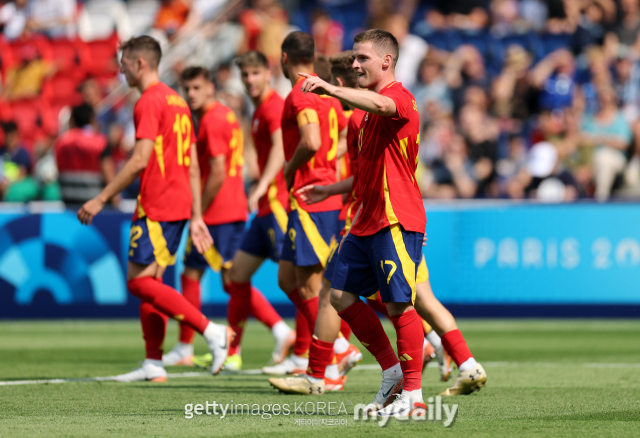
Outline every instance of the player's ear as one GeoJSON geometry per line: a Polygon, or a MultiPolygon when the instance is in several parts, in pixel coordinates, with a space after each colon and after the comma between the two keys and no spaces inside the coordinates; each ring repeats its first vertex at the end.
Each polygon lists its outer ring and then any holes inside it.
{"type": "Polygon", "coordinates": [[[287,64],[288,60],[288,56],[286,52],[283,52],[282,55],[282,62],[283,64],[287,64]]]}
{"type": "Polygon", "coordinates": [[[342,87],[344,86],[344,82],[342,78],[340,77],[336,77],[335,80],[336,81],[338,86],[342,87]]]}

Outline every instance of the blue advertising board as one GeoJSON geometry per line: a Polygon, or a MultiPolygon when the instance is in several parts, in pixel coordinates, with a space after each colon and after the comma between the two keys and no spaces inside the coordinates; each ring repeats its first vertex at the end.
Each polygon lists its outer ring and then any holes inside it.
{"type": "MultiPolygon", "coordinates": [[[[426,203],[428,243],[424,250],[435,295],[458,316],[603,316],[640,317],[640,294],[637,288],[640,270],[640,204],[593,204],[547,205],[501,203],[437,204],[426,203]]],[[[32,214],[22,210],[0,212],[0,318],[137,317],[139,301],[126,292],[126,272],[130,215],[115,211],[107,211],[99,215],[90,227],[81,226],[73,211],[32,214]]],[[[293,315],[293,307],[277,285],[277,265],[267,260],[257,273],[254,283],[283,315],[293,315]]],[[[222,317],[226,311],[227,296],[222,289],[219,275],[209,271],[202,281],[202,299],[205,314],[222,317]]],[[[165,282],[180,289],[179,273],[183,268],[180,255],[176,266],[167,270],[165,282]]]]}

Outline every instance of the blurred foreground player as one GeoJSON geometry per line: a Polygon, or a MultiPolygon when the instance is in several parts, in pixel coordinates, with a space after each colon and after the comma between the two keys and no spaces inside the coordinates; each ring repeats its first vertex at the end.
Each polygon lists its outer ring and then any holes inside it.
{"type": "Polygon", "coordinates": [[[367,113],[361,123],[358,138],[358,182],[356,193],[362,197],[361,207],[349,232],[342,241],[332,281],[331,302],[359,340],[374,356],[383,369],[383,379],[379,392],[367,409],[374,415],[403,417],[426,414],[421,387],[423,344],[423,332],[420,319],[414,307],[417,269],[421,259],[421,250],[426,221],[421,195],[414,177],[418,155],[419,117],[415,100],[409,91],[394,79],[394,70],[398,55],[398,43],[394,36],[385,31],[376,29],[359,33],[354,40],[354,68],[358,76],[358,85],[365,90],[333,86],[315,77],[301,73],[306,78],[301,87],[304,92],[328,94],[367,113]],[[396,330],[398,359],[375,312],[358,297],[372,296],[378,289],[396,330]]]}
{"type": "MultiPolygon", "coordinates": [[[[201,67],[189,67],[183,72],[181,81],[191,108],[199,121],[197,148],[203,188],[202,205],[204,220],[213,238],[213,246],[203,254],[198,253],[190,237],[187,243],[184,260],[185,268],[181,278],[183,294],[195,307],[200,308],[200,282],[207,265],[221,274],[223,289],[231,295],[228,316],[229,323],[236,335],[230,347],[225,369],[238,369],[242,366],[239,351],[240,339],[247,316],[243,319],[236,318],[233,308],[238,306],[237,294],[230,277],[232,259],[243,238],[247,213],[247,205],[242,174],[243,164],[243,138],[242,129],[233,111],[214,98],[215,89],[208,70],[201,67]]],[[[193,357],[193,330],[185,324],[180,324],[179,342],[172,351],[163,357],[164,365],[190,365],[193,357]]],[[[246,301],[239,304],[250,312],[252,307],[245,304],[252,299],[252,292],[262,311],[258,316],[270,311],[276,320],[282,321],[273,308],[257,289],[250,290],[246,301]]]]}
{"type": "Polygon", "coordinates": [[[166,382],[166,373],[162,361],[162,349],[168,316],[186,324],[204,336],[213,358],[212,373],[217,375],[225,362],[233,333],[230,328],[210,322],[205,316],[174,289],[161,282],[166,266],[175,263],[175,256],[186,221],[191,219],[189,228],[193,242],[199,252],[204,253],[211,247],[212,239],[202,218],[200,194],[200,176],[190,112],[186,103],[174,90],[159,82],[157,69],[162,52],[157,41],[147,35],[130,39],[122,44],[121,70],[130,86],[138,89],[142,94],[134,109],[134,121],[136,129],[136,142],[132,156],[123,168],[98,196],[84,204],[78,213],[78,219],[84,224],[89,224],[109,200],[127,187],[140,176],[140,193],[131,228],[128,270],[128,287],[131,293],[141,299],[140,315],[146,347],[146,358],[141,368],[117,377],[118,381],[127,382],[145,380],[166,382]]]}

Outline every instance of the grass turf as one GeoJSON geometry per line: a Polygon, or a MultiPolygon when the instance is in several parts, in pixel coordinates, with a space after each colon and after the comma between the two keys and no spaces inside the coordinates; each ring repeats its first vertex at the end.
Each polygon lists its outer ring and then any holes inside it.
{"type": "MultiPolygon", "coordinates": [[[[404,436],[471,436],[475,437],[548,436],[640,436],[640,354],[639,346],[640,321],[581,320],[577,321],[475,321],[460,321],[460,326],[474,354],[483,363],[488,374],[488,386],[476,394],[443,399],[444,403],[459,403],[457,421],[448,429],[439,422],[390,422],[384,429],[372,422],[353,421],[353,404],[370,402],[379,386],[379,375],[377,370],[353,370],[345,391],[317,397],[289,396],[280,394],[269,386],[266,375],[231,375],[172,378],[165,384],[150,383],[80,382],[0,386],[0,436],[149,436],[278,437],[300,435],[353,437],[404,436]],[[223,419],[206,415],[185,419],[184,404],[209,402],[228,403],[260,404],[315,402],[344,402],[349,414],[336,417],[293,415],[263,419],[259,416],[229,415],[223,419]],[[338,419],[348,421],[346,426],[298,426],[296,420],[338,419]]],[[[143,345],[138,321],[0,322],[0,381],[35,379],[78,378],[115,375],[132,369],[143,356],[143,345]]],[[[265,365],[272,347],[271,335],[262,327],[252,322],[247,325],[243,345],[244,369],[255,369],[265,365]]],[[[439,382],[436,367],[429,367],[423,376],[424,398],[440,393],[448,384],[439,382]]],[[[166,345],[170,348],[177,337],[176,324],[170,323],[166,345]]],[[[184,367],[172,367],[167,372],[178,373],[192,370],[184,367]]],[[[195,350],[204,354],[206,348],[199,338],[195,350]]],[[[372,357],[363,348],[365,363],[374,364],[372,357]]],[[[386,323],[386,328],[393,340],[392,327],[386,323]]]]}

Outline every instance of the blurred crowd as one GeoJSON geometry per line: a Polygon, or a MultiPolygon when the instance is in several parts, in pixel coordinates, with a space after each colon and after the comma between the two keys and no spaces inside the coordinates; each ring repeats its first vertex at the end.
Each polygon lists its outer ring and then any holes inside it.
{"type": "MultiPolygon", "coordinates": [[[[201,64],[215,72],[216,95],[247,124],[253,110],[244,92],[232,59],[249,49],[264,51],[272,65],[275,89],[285,97],[291,87],[280,71],[280,45],[286,33],[298,28],[313,34],[318,54],[329,56],[352,46],[353,36],[366,28],[382,28],[394,33],[400,44],[400,56],[396,69],[397,79],[413,92],[421,116],[420,157],[417,176],[423,197],[432,199],[489,198],[517,199],[530,198],[552,203],[581,199],[640,198],[640,0],[309,0],[86,0],[13,0],[0,7],[0,71],[1,77],[0,188],[4,201],[59,200],[75,204],[97,192],[127,159],[134,142],[132,107],[138,95],[127,91],[117,71],[117,41],[146,32],[161,41],[165,57],[161,79],[177,89],[180,72],[188,65],[201,64]]],[[[250,145],[246,145],[247,181],[253,181],[257,172],[250,145]]],[[[136,198],[135,185],[123,196],[136,198]]]]}

